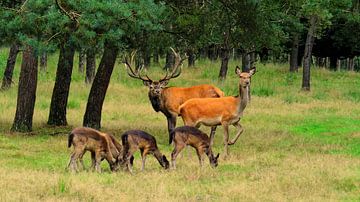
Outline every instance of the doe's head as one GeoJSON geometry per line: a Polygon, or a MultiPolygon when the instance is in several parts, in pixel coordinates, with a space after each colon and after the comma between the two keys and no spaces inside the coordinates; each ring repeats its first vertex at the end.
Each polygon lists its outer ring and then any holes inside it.
{"type": "Polygon", "coordinates": [[[251,78],[256,72],[256,67],[254,67],[250,69],[247,71],[242,72],[239,66],[236,66],[235,73],[239,76],[240,80],[240,81],[239,85],[244,88],[248,87],[249,85],[250,87],[251,78]]]}

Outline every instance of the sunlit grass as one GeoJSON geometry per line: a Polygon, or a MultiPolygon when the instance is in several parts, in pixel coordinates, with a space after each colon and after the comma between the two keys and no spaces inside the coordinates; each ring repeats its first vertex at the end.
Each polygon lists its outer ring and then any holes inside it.
{"type": "MultiPolygon", "coordinates": [[[[360,200],[360,87],[360,77],[359,73],[341,72],[333,72],[316,68],[312,68],[311,92],[300,91],[302,72],[288,73],[286,64],[257,64],[258,72],[252,77],[252,100],[246,109],[241,123],[246,130],[236,144],[230,147],[231,155],[227,160],[220,159],[218,168],[211,170],[207,159],[205,166],[200,169],[194,149],[190,148],[183,152],[177,160],[177,170],[164,171],[153,157],[147,157],[146,171],[140,172],[141,163],[139,153],[135,155],[134,176],[125,172],[111,173],[105,161],[102,165],[105,172],[101,174],[84,171],[77,174],[71,174],[65,170],[71,150],[67,148],[67,134],[74,127],[81,125],[90,88],[84,81],[84,75],[78,72],[76,57],[69,97],[67,115],[69,127],[46,127],[56,70],[57,55],[50,56],[48,72],[40,72],[35,107],[33,132],[29,134],[19,134],[10,132],[16,108],[17,87],[21,58],[19,54],[14,76],[15,87],[0,93],[0,193],[1,200],[12,201],[58,200],[63,201],[112,201],[116,200],[125,201],[167,201],[171,200],[210,201],[230,200],[235,201],[303,201],[360,200]]],[[[123,65],[118,62],[115,67],[103,107],[102,120],[103,131],[112,132],[119,138],[124,131],[131,129],[143,129],[154,135],[162,152],[169,158],[173,147],[167,144],[168,140],[166,120],[162,114],[154,112],[147,97],[147,89],[140,81],[128,77],[123,65]]],[[[226,81],[222,83],[217,81],[218,71],[220,63],[200,60],[195,68],[190,69],[184,66],[181,76],[170,81],[169,86],[188,86],[205,83],[217,85],[229,96],[238,94],[238,79],[234,73],[234,68],[240,62],[231,60],[226,81]]],[[[223,129],[219,127],[216,134],[214,151],[222,153],[222,143],[223,129]]],[[[147,71],[151,78],[160,79],[164,74],[160,67],[154,66],[147,71]]],[[[8,51],[0,48],[0,73],[3,73],[8,51]]],[[[91,164],[88,153],[85,158],[87,167],[91,164]]],[[[231,137],[236,131],[231,127],[230,131],[231,137]]],[[[179,117],[177,125],[182,125],[182,121],[179,117]]],[[[209,128],[201,127],[204,131],[209,132],[209,128]]]]}

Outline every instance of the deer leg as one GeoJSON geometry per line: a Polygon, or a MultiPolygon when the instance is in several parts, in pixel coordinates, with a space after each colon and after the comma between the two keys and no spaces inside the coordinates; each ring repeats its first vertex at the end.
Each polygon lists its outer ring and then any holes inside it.
{"type": "Polygon", "coordinates": [[[102,157],[101,156],[101,152],[99,151],[95,151],[95,170],[99,173],[101,173],[101,169],[100,165],[102,157]]]}
{"type": "Polygon", "coordinates": [[[142,171],[144,171],[145,167],[146,156],[148,151],[143,149],[141,149],[142,164],[141,172],[142,171]]]}
{"type": "Polygon", "coordinates": [[[172,166],[173,169],[176,169],[176,158],[177,156],[186,145],[184,144],[175,144],[175,147],[171,154],[171,158],[172,166]]]}
{"type": "Polygon", "coordinates": [[[90,168],[93,172],[94,171],[96,163],[95,154],[95,152],[91,152],[91,159],[92,163],[90,168]]]}
{"type": "Polygon", "coordinates": [[[214,146],[213,145],[214,137],[217,127],[218,126],[213,126],[211,127],[210,138],[210,147],[214,146]]]}
{"type": "Polygon", "coordinates": [[[138,149],[136,148],[129,148],[129,149],[125,155],[124,161],[125,159],[127,167],[127,168],[130,173],[132,173],[132,169],[133,161],[134,157],[133,156],[134,152],[138,149]]]}
{"type": "Polygon", "coordinates": [[[227,124],[222,124],[224,129],[224,154],[225,152],[224,157],[225,159],[229,154],[229,150],[228,146],[229,136],[228,128],[229,128],[227,124]]]}
{"type": "Polygon", "coordinates": [[[80,146],[76,148],[75,149],[73,153],[72,152],[70,163],[69,162],[70,166],[70,167],[72,171],[73,173],[74,171],[77,172],[79,171],[77,165],[77,161],[82,153],[83,153],[84,149],[84,148],[80,146]]]}
{"type": "Polygon", "coordinates": [[[236,122],[238,123],[234,123],[233,126],[235,126],[238,130],[237,134],[235,136],[232,140],[228,142],[228,145],[232,145],[235,144],[238,139],[243,132],[244,130],[240,123],[236,122]]]}
{"type": "Polygon", "coordinates": [[[81,170],[84,170],[85,167],[83,159],[84,153],[85,155],[85,149],[79,157],[80,164],[81,166],[81,170]]]}
{"type": "Polygon", "coordinates": [[[199,160],[200,166],[201,168],[203,165],[203,150],[199,148],[196,148],[196,152],[199,160]]]}
{"type": "Polygon", "coordinates": [[[169,140],[169,144],[171,144],[170,140],[171,138],[171,131],[174,130],[174,129],[176,125],[177,117],[172,115],[168,115],[170,116],[167,116],[168,128],[169,140]]]}

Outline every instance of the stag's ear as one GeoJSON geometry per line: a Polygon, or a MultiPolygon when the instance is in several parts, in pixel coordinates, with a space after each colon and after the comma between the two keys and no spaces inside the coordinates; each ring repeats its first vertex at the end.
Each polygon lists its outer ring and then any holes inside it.
{"type": "Polygon", "coordinates": [[[254,67],[250,69],[249,72],[250,76],[254,75],[256,72],[256,67],[254,67]]]}
{"type": "Polygon", "coordinates": [[[165,80],[160,82],[161,87],[165,87],[169,82],[169,80],[165,80]]]}
{"type": "Polygon", "coordinates": [[[150,81],[143,81],[143,84],[148,87],[150,87],[151,83],[150,81]]]}
{"type": "Polygon", "coordinates": [[[236,66],[235,71],[236,74],[239,75],[241,74],[241,68],[238,66],[236,66]]]}

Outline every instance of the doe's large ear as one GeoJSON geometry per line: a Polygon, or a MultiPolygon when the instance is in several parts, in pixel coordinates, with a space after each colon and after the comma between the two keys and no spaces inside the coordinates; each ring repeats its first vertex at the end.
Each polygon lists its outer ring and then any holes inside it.
{"type": "Polygon", "coordinates": [[[249,72],[250,76],[254,75],[256,72],[256,67],[254,67],[250,69],[249,72]]]}
{"type": "Polygon", "coordinates": [[[220,154],[219,152],[215,158],[218,159],[220,154]]]}
{"type": "Polygon", "coordinates": [[[241,74],[241,68],[238,66],[236,66],[235,71],[236,74],[239,75],[241,74]]]}
{"type": "Polygon", "coordinates": [[[152,84],[151,83],[150,81],[143,81],[143,84],[148,87],[152,84]]]}
{"type": "Polygon", "coordinates": [[[161,87],[165,87],[169,82],[169,80],[165,80],[160,82],[161,87]]]}

